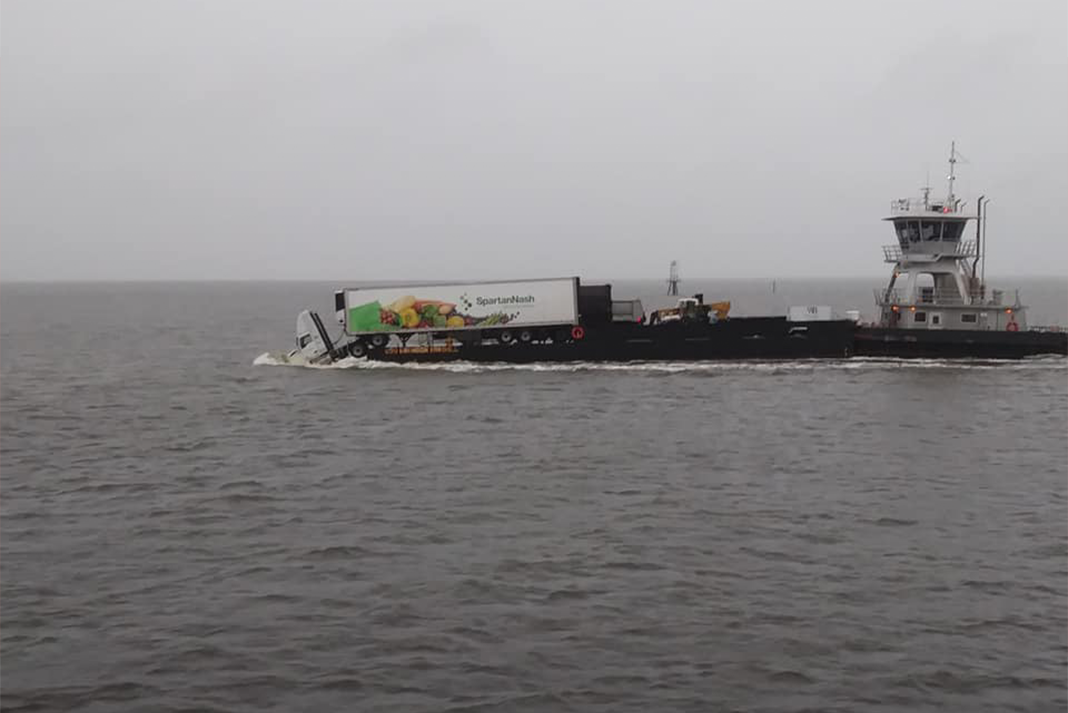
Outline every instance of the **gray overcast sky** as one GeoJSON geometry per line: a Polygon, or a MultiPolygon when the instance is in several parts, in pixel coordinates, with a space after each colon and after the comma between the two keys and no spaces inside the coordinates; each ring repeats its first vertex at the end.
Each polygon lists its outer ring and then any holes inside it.
{"type": "Polygon", "coordinates": [[[917,194],[927,175],[942,195],[950,140],[970,162],[959,166],[961,196],[991,195],[989,274],[1068,274],[1068,5],[1062,0],[959,2],[782,1],[692,2],[436,2],[5,0],[0,28],[0,279],[314,278],[339,279],[503,278],[575,274],[597,277],[663,277],[672,258],[691,276],[885,275],[880,246],[894,239],[883,218],[893,197],[917,194]]]}

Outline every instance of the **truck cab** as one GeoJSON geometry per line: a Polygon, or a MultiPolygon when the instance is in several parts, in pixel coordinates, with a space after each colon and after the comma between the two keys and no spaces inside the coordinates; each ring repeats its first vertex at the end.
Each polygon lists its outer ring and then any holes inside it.
{"type": "Polygon", "coordinates": [[[291,358],[299,355],[307,364],[327,363],[334,360],[331,354],[333,345],[320,319],[317,314],[308,310],[304,310],[297,316],[296,333],[296,349],[290,353],[291,358]]]}

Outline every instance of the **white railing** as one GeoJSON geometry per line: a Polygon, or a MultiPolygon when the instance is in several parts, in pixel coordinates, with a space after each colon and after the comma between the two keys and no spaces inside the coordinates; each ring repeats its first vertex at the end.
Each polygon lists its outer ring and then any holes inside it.
{"type": "Polygon", "coordinates": [[[943,201],[927,199],[926,204],[923,198],[903,198],[891,201],[890,208],[891,215],[903,215],[928,213],[951,214],[959,214],[952,205],[946,205],[943,201]]]}
{"type": "Polygon", "coordinates": [[[976,256],[975,240],[958,241],[940,241],[909,243],[908,249],[902,248],[900,244],[883,246],[884,257],[886,262],[894,263],[906,260],[917,262],[928,262],[948,257],[959,259],[970,258],[976,256]]]}
{"type": "Polygon", "coordinates": [[[904,252],[899,245],[884,245],[883,250],[886,262],[895,263],[900,261],[904,255],[904,252]]]}
{"type": "Polygon", "coordinates": [[[875,299],[877,304],[932,306],[947,305],[951,306],[970,305],[988,307],[995,307],[1002,306],[1003,296],[1000,290],[995,290],[988,293],[976,292],[970,294],[967,302],[958,290],[950,289],[937,289],[930,287],[918,287],[915,295],[909,295],[906,290],[896,288],[888,290],[884,288],[874,290],[875,299]]]}
{"type": "Polygon", "coordinates": [[[908,295],[906,291],[897,289],[875,291],[877,300],[893,304],[958,305],[966,303],[958,291],[946,289],[940,290],[919,288],[915,296],[908,295]]]}

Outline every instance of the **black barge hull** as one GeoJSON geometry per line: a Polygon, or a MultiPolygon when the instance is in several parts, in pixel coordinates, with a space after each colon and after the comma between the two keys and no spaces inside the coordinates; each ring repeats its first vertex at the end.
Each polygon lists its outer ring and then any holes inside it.
{"type": "Polygon", "coordinates": [[[676,322],[653,326],[630,323],[615,323],[586,327],[582,338],[563,342],[465,345],[457,343],[450,346],[391,348],[369,354],[373,360],[395,362],[440,362],[457,361],[517,363],[556,362],[696,361],[752,359],[757,360],[788,360],[826,358],[846,358],[854,355],[855,327],[852,321],[789,322],[785,317],[756,317],[752,318],[734,318],[711,324],[676,322]]]}
{"type": "Polygon", "coordinates": [[[1068,355],[1068,333],[1047,331],[1003,332],[972,330],[922,330],[867,327],[858,327],[855,336],[855,352],[857,356],[907,358],[953,358],[1014,359],[1051,354],[1068,355]]]}
{"type": "Polygon", "coordinates": [[[553,342],[465,344],[459,341],[439,341],[430,346],[414,344],[369,351],[367,357],[375,361],[433,363],[458,361],[515,363],[761,360],[843,359],[854,357],[969,359],[1017,359],[1045,355],[1068,355],[1068,333],[1047,331],[1003,332],[972,330],[915,330],[857,326],[849,320],[790,322],[784,317],[731,318],[717,323],[675,322],[653,326],[630,323],[613,323],[585,326],[582,338],[553,342]]]}

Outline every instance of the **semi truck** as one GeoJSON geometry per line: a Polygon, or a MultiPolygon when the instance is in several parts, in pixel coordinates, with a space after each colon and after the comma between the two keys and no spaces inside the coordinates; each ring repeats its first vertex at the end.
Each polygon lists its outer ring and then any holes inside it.
{"type": "Polygon", "coordinates": [[[499,282],[460,282],[347,288],[335,292],[335,316],[343,331],[339,338],[331,340],[319,315],[309,309],[298,314],[295,356],[299,354],[308,363],[328,363],[347,356],[360,357],[388,349],[408,349],[411,338],[420,336],[421,348],[430,349],[436,342],[475,344],[488,340],[503,344],[551,341],[558,342],[575,338],[580,324],[580,294],[579,277],[567,277],[499,282]]]}

